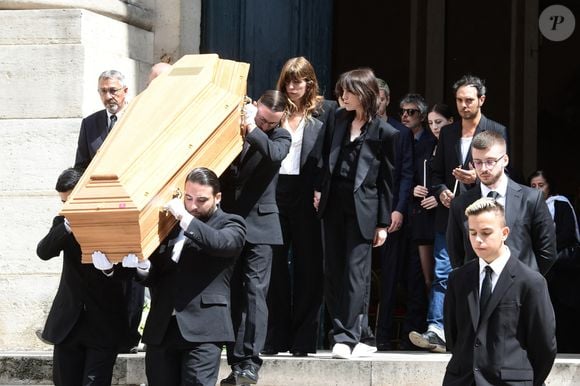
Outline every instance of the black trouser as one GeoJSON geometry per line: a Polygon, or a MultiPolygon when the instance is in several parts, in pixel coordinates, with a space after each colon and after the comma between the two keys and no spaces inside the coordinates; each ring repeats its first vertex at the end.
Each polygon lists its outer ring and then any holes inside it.
{"type": "Polygon", "coordinates": [[[279,209],[279,215],[284,241],[283,245],[273,247],[272,271],[268,295],[268,332],[265,347],[270,350],[281,352],[285,351],[298,352],[316,352],[320,310],[322,302],[323,279],[322,266],[322,246],[320,222],[316,217],[312,202],[312,193],[307,197],[303,189],[301,176],[280,175],[277,193],[277,202],[279,209]]]}
{"type": "Polygon", "coordinates": [[[218,376],[222,344],[209,342],[197,343],[187,341],[182,337],[175,317],[172,317],[161,345],[147,345],[146,356],[146,373],[149,386],[180,386],[184,385],[207,386],[215,386],[218,376]]]}
{"type": "Polygon", "coordinates": [[[340,181],[333,183],[333,189],[329,198],[323,222],[325,250],[324,262],[325,292],[325,299],[332,323],[333,339],[335,343],[345,343],[352,347],[360,342],[363,319],[367,311],[370,293],[369,289],[371,277],[371,241],[364,238],[360,231],[355,212],[352,183],[340,181]]]}
{"type": "Polygon", "coordinates": [[[117,355],[117,347],[112,347],[100,346],[93,335],[83,313],[70,333],[63,342],[54,346],[53,353],[53,380],[56,386],[77,386],[81,385],[86,386],[111,386],[113,368],[117,355]]]}
{"type": "Polygon", "coordinates": [[[263,364],[259,354],[263,350],[267,331],[268,310],[266,300],[270,279],[272,260],[272,246],[246,243],[242,252],[235,265],[231,280],[231,297],[232,319],[236,341],[227,345],[228,362],[234,369],[246,365],[253,365],[258,368],[263,364]]]}

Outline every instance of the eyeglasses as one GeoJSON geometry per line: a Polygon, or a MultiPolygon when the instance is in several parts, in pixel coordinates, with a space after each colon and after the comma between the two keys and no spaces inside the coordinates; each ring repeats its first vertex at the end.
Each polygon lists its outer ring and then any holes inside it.
{"type": "Polygon", "coordinates": [[[120,88],[104,88],[98,89],[98,93],[102,95],[106,95],[108,93],[112,95],[117,95],[121,91],[125,89],[122,87],[120,88]]]}
{"type": "Polygon", "coordinates": [[[484,164],[488,169],[493,169],[495,166],[506,154],[504,154],[496,159],[478,160],[474,160],[471,162],[473,166],[477,169],[481,169],[484,164]]]}
{"type": "Polygon", "coordinates": [[[402,117],[405,113],[410,117],[414,116],[415,114],[419,112],[419,110],[417,109],[400,109],[400,114],[402,117]]]}

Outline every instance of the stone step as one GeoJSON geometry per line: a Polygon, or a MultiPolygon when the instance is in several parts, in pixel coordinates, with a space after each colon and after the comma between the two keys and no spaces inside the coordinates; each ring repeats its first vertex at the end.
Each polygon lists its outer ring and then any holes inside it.
{"type": "MultiPolygon", "coordinates": [[[[265,356],[258,385],[265,386],[296,385],[303,386],[360,385],[385,386],[389,385],[404,386],[431,386],[441,384],[449,354],[436,354],[420,352],[399,352],[377,353],[370,357],[353,360],[343,360],[333,359],[327,350],[305,358],[295,358],[286,353],[275,356],[265,356]]],[[[51,384],[52,352],[0,352],[0,385],[40,385],[51,384]]],[[[113,381],[113,385],[146,385],[144,366],[144,353],[119,355],[115,366],[113,381]]],[[[555,386],[580,385],[580,355],[559,354],[546,384],[555,386]]],[[[228,375],[230,371],[224,355],[222,359],[219,380],[228,375]]]]}

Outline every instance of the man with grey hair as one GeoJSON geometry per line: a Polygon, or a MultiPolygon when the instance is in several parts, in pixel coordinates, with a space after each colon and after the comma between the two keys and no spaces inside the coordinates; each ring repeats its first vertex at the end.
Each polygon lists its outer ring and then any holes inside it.
{"type": "Polygon", "coordinates": [[[79,135],[75,163],[75,167],[80,168],[86,168],[96,153],[115,124],[121,116],[126,103],[125,99],[127,94],[128,88],[126,84],[124,75],[120,72],[116,70],[109,70],[101,73],[98,79],[98,86],[97,90],[105,109],[99,111],[83,119],[79,135]]]}
{"type": "MultiPolygon", "coordinates": [[[[108,70],[101,73],[98,78],[98,92],[105,108],[83,119],[79,135],[74,167],[84,169],[88,166],[95,155],[116,123],[120,118],[127,103],[126,98],[128,88],[123,74],[116,70],[108,70]]],[[[127,339],[120,349],[121,352],[129,352],[136,353],[141,336],[138,331],[144,303],[144,287],[133,280],[128,278],[126,289],[127,309],[129,318],[130,330],[127,339]]]]}

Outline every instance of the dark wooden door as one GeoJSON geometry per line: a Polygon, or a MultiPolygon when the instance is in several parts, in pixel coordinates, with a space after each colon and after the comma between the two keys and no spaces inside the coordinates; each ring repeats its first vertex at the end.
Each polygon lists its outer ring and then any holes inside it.
{"type": "Polygon", "coordinates": [[[248,85],[248,95],[254,99],[260,96],[263,91],[275,88],[280,70],[287,59],[297,56],[304,56],[313,64],[321,85],[322,92],[329,96],[333,95],[330,83],[331,64],[333,0],[204,0],[202,4],[201,53],[216,53],[222,58],[247,62],[251,64],[248,85]]]}

